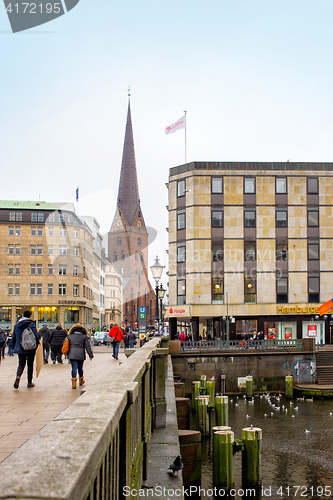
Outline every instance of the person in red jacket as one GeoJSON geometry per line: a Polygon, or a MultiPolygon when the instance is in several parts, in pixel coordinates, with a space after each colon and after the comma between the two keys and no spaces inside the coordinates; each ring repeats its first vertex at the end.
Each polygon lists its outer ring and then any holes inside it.
{"type": "Polygon", "coordinates": [[[108,335],[111,337],[113,348],[113,353],[112,357],[118,361],[119,345],[122,339],[123,341],[123,332],[121,328],[115,325],[110,330],[108,335]]]}

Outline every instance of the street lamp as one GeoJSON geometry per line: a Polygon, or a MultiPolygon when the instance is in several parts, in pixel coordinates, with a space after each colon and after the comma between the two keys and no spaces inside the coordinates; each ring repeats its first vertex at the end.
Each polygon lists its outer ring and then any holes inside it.
{"type": "Polygon", "coordinates": [[[231,316],[229,316],[228,311],[228,293],[226,293],[226,298],[227,312],[227,316],[223,316],[222,320],[226,321],[226,341],[230,342],[229,341],[229,329],[230,321],[234,318],[231,316]]]}
{"type": "Polygon", "coordinates": [[[155,321],[159,322],[159,314],[158,293],[158,283],[161,277],[163,270],[163,268],[166,266],[162,266],[159,262],[158,256],[156,256],[155,262],[153,266],[150,267],[153,277],[155,281],[155,294],[156,298],[155,307],[155,321]]]}
{"type": "Polygon", "coordinates": [[[159,328],[159,333],[161,333],[162,321],[162,310],[163,304],[162,304],[164,296],[165,296],[166,291],[163,287],[161,282],[159,289],[158,287],[158,297],[160,300],[160,311],[159,328]]]}

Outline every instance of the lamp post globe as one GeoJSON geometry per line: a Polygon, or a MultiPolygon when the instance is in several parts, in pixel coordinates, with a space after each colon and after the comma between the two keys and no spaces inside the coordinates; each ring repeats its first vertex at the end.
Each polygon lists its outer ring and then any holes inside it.
{"type": "Polygon", "coordinates": [[[158,256],[156,256],[154,264],[150,267],[153,277],[155,281],[155,294],[156,298],[155,303],[155,323],[156,321],[158,325],[159,323],[159,309],[158,296],[159,298],[158,291],[158,283],[162,275],[163,270],[165,266],[161,264],[160,264],[158,256]]]}

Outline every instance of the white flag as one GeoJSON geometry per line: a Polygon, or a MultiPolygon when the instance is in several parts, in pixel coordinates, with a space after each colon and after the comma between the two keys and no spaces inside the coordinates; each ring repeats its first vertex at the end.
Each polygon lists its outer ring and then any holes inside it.
{"type": "Polygon", "coordinates": [[[165,129],[165,132],[166,134],[173,133],[178,130],[181,129],[185,128],[186,119],[186,115],[184,115],[178,120],[169,126],[168,125],[165,129]]]}

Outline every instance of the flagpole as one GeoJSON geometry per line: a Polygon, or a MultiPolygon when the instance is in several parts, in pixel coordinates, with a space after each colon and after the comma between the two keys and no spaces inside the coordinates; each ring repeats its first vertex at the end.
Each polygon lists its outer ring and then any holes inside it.
{"type": "Polygon", "coordinates": [[[186,117],[187,111],[184,111],[185,115],[185,165],[187,162],[187,128],[186,117]]]}

